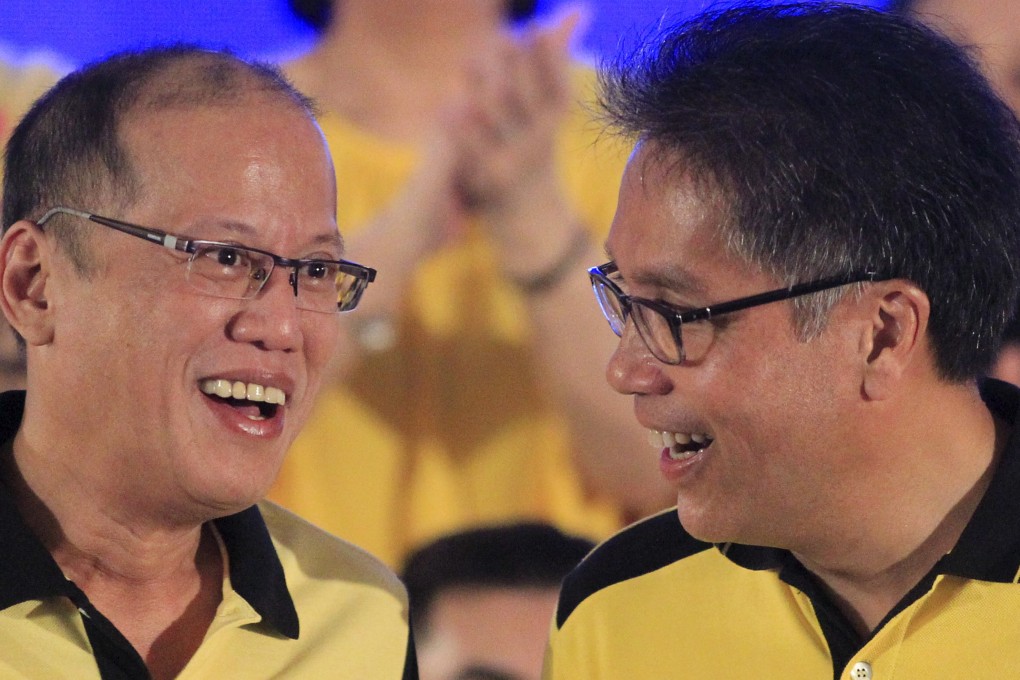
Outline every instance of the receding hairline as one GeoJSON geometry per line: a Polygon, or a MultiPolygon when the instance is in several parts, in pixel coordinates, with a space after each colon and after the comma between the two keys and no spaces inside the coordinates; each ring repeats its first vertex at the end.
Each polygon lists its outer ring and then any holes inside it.
{"type": "Polygon", "coordinates": [[[279,69],[269,64],[243,61],[227,53],[195,50],[163,63],[145,78],[132,101],[128,102],[124,114],[137,110],[151,111],[244,103],[253,99],[277,100],[289,104],[313,119],[317,113],[314,102],[294,88],[279,69]]]}
{"type": "Polygon", "coordinates": [[[129,146],[126,131],[146,118],[171,111],[185,112],[206,109],[234,109],[265,105],[277,105],[294,113],[317,126],[315,102],[295,89],[277,67],[266,63],[246,61],[229,52],[194,49],[171,55],[142,77],[133,93],[126,95],[120,103],[115,126],[116,144],[125,154],[126,164],[120,177],[108,176],[109,199],[123,208],[133,203],[141,190],[133,163],[133,151],[129,146]]]}

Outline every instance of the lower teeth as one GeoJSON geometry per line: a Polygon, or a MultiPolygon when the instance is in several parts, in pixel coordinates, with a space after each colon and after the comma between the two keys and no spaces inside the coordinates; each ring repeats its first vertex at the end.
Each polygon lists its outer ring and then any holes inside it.
{"type": "Polygon", "coordinates": [[[693,450],[685,450],[674,448],[670,448],[669,457],[673,460],[682,460],[693,456],[701,451],[701,449],[693,450]]]}

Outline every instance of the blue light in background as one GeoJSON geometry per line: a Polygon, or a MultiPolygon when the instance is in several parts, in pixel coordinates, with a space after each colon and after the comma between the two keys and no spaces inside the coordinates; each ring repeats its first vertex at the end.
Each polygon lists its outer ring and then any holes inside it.
{"type": "MultiPolygon", "coordinates": [[[[0,46],[7,58],[38,51],[54,53],[72,65],[93,60],[117,50],[167,42],[195,42],[212,47],[229,47],[243,56],[276,60],[301,52],[311,44],[314,35],[290,13],[286,0],[169,0],[151,1],[131,0],[3,0],[0,10],[0,46]]],[[[621,37],[643,34],[666,17],[689,15],[708,6],[720,4],[711,0],[587,0],[592,20],[581,46],[583,51],[595,55],[616,53],[621,37]]],[[[565,4],[568,0],[539,0],[539,11],[547,12],[565,4]]]]}

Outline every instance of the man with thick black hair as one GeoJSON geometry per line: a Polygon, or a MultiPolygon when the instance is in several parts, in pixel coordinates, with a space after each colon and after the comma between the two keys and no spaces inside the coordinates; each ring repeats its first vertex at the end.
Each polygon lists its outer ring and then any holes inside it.
{"type": "Polygon", "coordinates": [[[565,580],[547,660],[548,680],[575,678],[838,678],[1013,677],[1020,666],[1020,634],[1014,622],[1020,609],[1020,442],[1016,434],[1020,389],[981,377],[993,357],[1020,290],[1020,151],[1016,118],[955,44],[912,21],[853,5],[806,3],[775,6],[750,5],[706,14],[668,30],[604,73],[603,99],[609,122],[638,141],[623,179],[618,211],[606,245],[610,261],[589,271],[598,300],[620,342],[606,373],[614,389],[633,396],[636,419],[650,431],[663,475],[677,488],[677,508],[628,528],[597,549],[565,580]]]}

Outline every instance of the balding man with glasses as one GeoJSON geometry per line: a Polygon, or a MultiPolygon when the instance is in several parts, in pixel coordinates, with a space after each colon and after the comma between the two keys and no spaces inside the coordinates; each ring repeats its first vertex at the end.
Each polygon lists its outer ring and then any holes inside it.
{"type": "Polygon", "coordinates": [[[115,56],[66,77],[35,104],[11,136],[7,151],[0,250],[0,303],[27,356],[27,391],[0,394],[0,676],[32,678],[416,678],[404,590],[393,574],[372,557],[263,500],[289,445],[305,421],[338,337],[337,313],[353,310],[376,272],[344,259],[344,243],[336,226],[336,188],[332,164],[308,102],[272,69],[217,52],[175,46],[115,56]]]}
{"type": "Polygon", "coordinates": [[[1020,292],[1020,131],[1012,113],[953,43],[908,20],[850,4],[812,3],[772,6],[757,3],[717,10],[671,27],[602,74],[607,119],[638,141],[623,177],[617,214],[605,247],[610,261],[588,270],[595,296],[620,343],[608,363],[607,378],[616,391],[633,397],[635,414],[659,455],[659,470],[676,487],[678,507],[634,525],[599,546],[564,581],[546,662],[546,680],[780,677],[802,679],[901,680],[940,677],[988,680],[1017,677],[1020,666],[1020,438],[1017,434],[1020,389],[983,377],[1020,292]]]}

